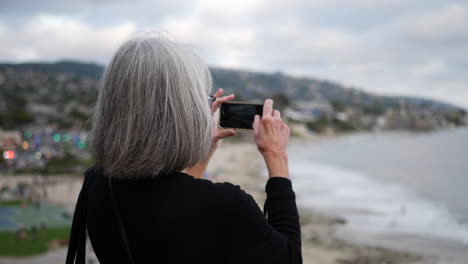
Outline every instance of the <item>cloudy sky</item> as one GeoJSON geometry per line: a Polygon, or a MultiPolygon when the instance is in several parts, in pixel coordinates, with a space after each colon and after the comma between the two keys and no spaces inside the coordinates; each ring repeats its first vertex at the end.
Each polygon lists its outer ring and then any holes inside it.
{"type": "Polygon", "coordinates": [[[33,61],[54,61],[62,59],[74,59],[106,64],[121,41],[141,32],[154,31],[169,35],[175,40],[191,47],[205,59],[208,65],[271,72],[278,71],[299,76],[307,76],[336,81],[343,84],[382,94],[415,95],[438,99],[468,108],[468,0],[259,0],[235,0],[231,1],[209,0],[172,0],[168,1],[144,0],[135,1],[113,0],[83,0],[79,1],[57,0],[32,1],[24,0],[2,0],[0,4],[0,61],[16,62],[33,61]]]}

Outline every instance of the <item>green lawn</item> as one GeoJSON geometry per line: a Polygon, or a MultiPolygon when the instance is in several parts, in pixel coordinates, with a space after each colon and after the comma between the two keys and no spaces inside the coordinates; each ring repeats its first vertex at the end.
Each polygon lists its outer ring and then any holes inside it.
{"type": "Polygon", "coordinates": [[[52,246],[56,247],[60,244],[64,245],[69,238],[71,220],[71,215],[64,208],[54,205],[44,204],[38,207],[33,206],[29,203],[26,207],[21,206],[21,200],[4,200],[0,202],[0,233],[0,256],[10,256],[14,257],[29,256],[35,255],[47,252],[52,246]],[[19,239],[16,234],[16,225],[22,224],[26,229],[26,239],[19,239]],[[37,228],[35,237],[33,239],[32,228],[37,228]],[[48,227],[42,231],[40,227],[44,225],[48,227]]]}
{"type": "Polygon", "coordinates": [[[23,240],[18,239],[14,232],[8,232],[4,231],[0,232],[0,256],[28,256],[35,255],[47,252],[49,248],[50,243],[55,240],[68,240],[70,232],[70,227],[60,227],[56,228],[52,228],[42,231],[38,229],[36,237],[33,241],[31,238],[31,232],[27,232],[27,239],[23,240]]]}
{"type": "Polygon", "coordinates": [[[0,200],[0,206],[20,206],[21,204],[21,200],[0,200]]]}

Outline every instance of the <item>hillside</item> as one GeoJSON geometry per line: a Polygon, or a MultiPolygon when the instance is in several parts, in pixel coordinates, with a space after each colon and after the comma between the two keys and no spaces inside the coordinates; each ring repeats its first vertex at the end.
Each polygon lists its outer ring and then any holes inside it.
{"type": "Polygon", "coordinates": [[[348,105],[352,104],[368,106],[373,106],[378,105],[388,107],[393,107],[398,106],[403,103],[412,107],[421,108],[436,109],[442,111],[455,111],[461,108],[449,104],[429,99],[413,97],[391,96],[381,96],[373,94],[354,88],[348,88],[338,83],[330,81],[310,78],[303,78],[293,77],[280,73],[261,73],[215,68],[211,68],[211,70],[216,87],[228,88],[228,91],[235,91],[245,96],[249,99],[255,99],[269,97],[273,94],[278,93],[283,93],[293,100],[323,100],[331,102],[336,101],[348,105]]]}
{"type": "MultiPolygon", "coordinates": [[[[340,84],[330,81],[311,78],[303,78],[293,77],[280,73],[263,73],[224,69],[211,67],[210,69],[212,73],[215,87],[221,87],[226,88],[227,92],[236,92],[246,99],[262,99],[276,93],[283,93],[293,100],[315,100],[338,101],[348,104],[357,103],[367,105],[382,104],[389,106],[403,102],[410,105],[451,111],[459,109],[458,107],[445,103],[433,100],[415,97],[389,96],[381,96],[373,94],[354,88],[347,88],[340,84]]],[[[47,74],[53,77],[62,74],[70,75],[80,79],[98,80],[102,73],[104,68],[100,65],[89,63],[83,63],[71,61],[63,61],[55,63],[34,63],[12,64],[0,64],[0,72],[4,72],[10,70],[20,74],[31,73],[36,73],[47,74]]]]}
{"type": "MultiPolygon", "coordinates": [[[[0,64],[0,126],[9,127],[28,123],[34,121],[41,123],[58,121],[64,127],[70,126],[72,122],[86,119],[86,114],[95,101],[98,80],[103,71],[103,67],[97,64],[68,61],[51,63],[0,64]]],[[[353,88],[348,88],[334,82],[309,78],[292,77],[281,73],[263,73],[215,68],[211,68],[214,83],[214,87],[224,87],[227,93],[235,92],[239,99],[253,101],[270,97],[279,98],[284,107],[295,108],[296,104],[312,103],[321,107],[321,111],[335,112],[357,113],[362,116],[367,115],[373,115],[373,125],[378,116],[403,110],[427,116],[437,116],[439,121],[445,119],[457,125],[461,124],[460,118],[465,116],[465,110],[449,104],[423,98],[380,96],[353,88]]],[[[372,125],[355,124],[356,128],[367,128],[372,125]]],[[[404,122],[398,126],[405,128],[404,122]]]]}

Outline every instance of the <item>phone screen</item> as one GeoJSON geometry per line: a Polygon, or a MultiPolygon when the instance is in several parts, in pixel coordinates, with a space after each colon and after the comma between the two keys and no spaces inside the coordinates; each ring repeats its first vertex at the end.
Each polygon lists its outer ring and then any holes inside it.
{"type": "Polygon", "coordinates": [[[255,115],[259,115],[262,116],[263,110],[263,105],[259,104],[239,103],[232,102],[230,103],[223,103],[220,108],[220,127],[224,128],[253,129],[252,124],[253,124],[255,115]]]}

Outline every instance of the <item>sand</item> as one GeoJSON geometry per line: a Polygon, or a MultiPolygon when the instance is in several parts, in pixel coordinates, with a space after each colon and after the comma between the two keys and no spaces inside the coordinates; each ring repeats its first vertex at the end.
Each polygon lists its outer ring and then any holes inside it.
{"type": "MultiPolygon", "coordinates": [[[[363,246],[343,241],[334,236],[335,228],[339,225],[345,224],[345,220],[338,217],[328,216],[310,209],[299,208],[302,232],[303,250],[303,263],[326,264],[347,264],[356,263],[360,264],[383,263],[389,264],[398,263],[412,264],[423,263],[438,263],[434,260],[428,259],[418,255],[376,247],[363,246]]],[[[268,178],[265,172],[266,168],[262,158],[251,139],[247,138],[241,141],[228,141],[220,142],[218,149],[213,156],[208,167],[206,178],[216,182],[230,182],[237,185],[253,196],[262,210],[265,199],[265,185],[268,178]]],[[[72,210],[81,187],[82,177],[53,177],[47,185],[49,202],[66,206],[72,210]]],[[[18,259],[0,258],[0,263],[59,263],[48,257],[39,256],[25,259],[18,259]]],[[[28,177],[9,177],[1,176],[0,185],[11,185],[19,181],[29,182],[28,177]]],[[[65,250],[61,249],[45,255],[64,255],[65,250]]]]}

